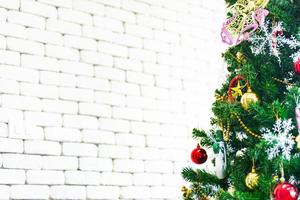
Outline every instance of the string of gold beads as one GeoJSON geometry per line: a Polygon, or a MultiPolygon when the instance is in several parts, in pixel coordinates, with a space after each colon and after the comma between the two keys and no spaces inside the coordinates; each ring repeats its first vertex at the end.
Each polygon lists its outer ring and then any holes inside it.
{"type": "Polygon", "coordinates": [[[294,86],[297,84],[291,83],[290,83],[286,81],[273,77],[272,78],[272,79],[280,83],[290,86],[294,86]]]}
{"type": "Polygon", "coordinates": [[[244,130],[249,134],[259,139],[263,138],[259,135],[255,133],[247,127],[240,117],[237,113],[233,113],[236,117],[239,123],[244,130]]]}

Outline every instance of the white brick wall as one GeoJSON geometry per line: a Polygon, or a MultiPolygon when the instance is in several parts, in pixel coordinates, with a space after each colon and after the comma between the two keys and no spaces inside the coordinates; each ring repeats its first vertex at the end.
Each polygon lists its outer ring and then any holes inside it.
{"type": "Polygon", "coordinates": [[[216,0],[208,2],[193,0],[9,0],[0,0],[0,199],[118,199],[122,200],[137,199],[180,199],[180,186],[184,184],[180,176],[181,168],[190,164],[189,153],[195,146],[195,142],[191,140],[191,131],[194,126],[208,128],[210,107],[214,90],[224,77],[221,56],[222,47],[219,36],[219,29],[224,16],[223,6],[216,0]]]}

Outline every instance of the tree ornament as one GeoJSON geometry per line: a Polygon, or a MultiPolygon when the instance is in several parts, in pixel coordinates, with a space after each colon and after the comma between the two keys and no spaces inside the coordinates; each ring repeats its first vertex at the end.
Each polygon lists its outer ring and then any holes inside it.
{"type": "Polygon", "coordinates": [[[247,86],[247,82],[245,78],[243,76],[239,75],[237,75],[230,81],[227,93],[228,93],[228,98],[230,102],[234,102],[235,99],[240,96],[240,98],[243,94],[243,89],[247,86]],[[241,83],[242,81],[246,83],[243,84],[241,83]]]}
{"type": "Polygon", "coordinates": [[[295,114],[297,125],[298,135],[295,140],[297,143],[297,148],[300,149],[300,105],[299,98],[296,98],[295,100],[297,105],[295,109],[295,114]]]}
{"type": "Polygon", "coordinates": [[[274,200],[297,200],[298,196],[298,189],[293,185],[287,182],[280,182],[275,188],[273,193],[274,197],[274,200]]]}
{"type": "Polygon", "coordinates": [[[300,75],[300,58],[298,58],[298,60],[294,62],[294,72],[299,75],[300,75]]]}
{"type": "Polygon", "coordinates": [[[192,189],[185,187],[187,186],[182,186],[181,191],[183,193],[183,197],[189,199],[187,198],[191,198],[193,190],[192,192],[192,189]]]}
{"type": "Polygon", "coordinates": [[[254,137],[259,138],[257,139],[261,139],[263,137],[249,129],[245,124],[237,113],[233,113],[233,114],[237,119],[240,125],[245,131],[247,133],[253,136],[254,137]]]}
{"type": "Polygon", "coordinates": [[[222,142],[218,142],[218,151],[214,151],[215,153],[215,164],[216,176],[220,179],[221,179],[225,178],[226,174],[227,165],[226,150],[224,142],[220,141],[222,142]]]}
{"type": "Polygon", "coordinates": [[[245,179],[245,183],[248,188],[250,189],[254,189],[258,184],[259,175],[256,172],[254,164],[254,160],[253,159],[253,164],[251,172],[249,173],[248,174],[245,179]]]}
{"type": "Polygon", "coordinates": [[[245,55],[241,52],[240,51],[236,53],[236,58],[237,62],[241,64],[245,64],[246,63],[246,59],[245,55]]]}
{"type": "Polygon", "coordinates": [[[203,148],[202,149],[198,143],[197,146],[191,153],[191,160],[196,164],[203,164],[205,161],[206,163],[207,157],[206,151],[203,148]]]}
{"type": "Polygon", "coordinates": [[[247,92],[242,95],[241,99],[241,103],[242,107],[246,110],[248,109],[250,104],[255,103],[259,101],[258,96],[253,92],[252,91],[250,86],[248,86],[247,91],[247,92]]]}

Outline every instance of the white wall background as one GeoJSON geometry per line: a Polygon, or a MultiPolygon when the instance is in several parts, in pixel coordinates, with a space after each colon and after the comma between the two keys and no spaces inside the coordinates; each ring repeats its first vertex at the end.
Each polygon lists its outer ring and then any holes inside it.
{"type": "Polygon", "coordinates": [[[224,75],[219,34],[220,25],[224,18],[223,4],[218,0],[41,0],[0,0],[0,167],[0,199],[161,199],[180,199],[182,180],[180,174],[182,167],[189,165],[189,153],[197,145],[190,139],[192,127],[208,127],[210,108],[213,98],[214,89],[219,85],[224,75]]]}

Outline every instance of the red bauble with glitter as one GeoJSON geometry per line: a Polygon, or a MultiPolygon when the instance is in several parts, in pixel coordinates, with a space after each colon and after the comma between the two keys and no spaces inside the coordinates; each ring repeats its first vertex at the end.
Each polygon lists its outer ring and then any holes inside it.
{"type": "Polygon", "coordinates": [[[298,189],[293,185],[287,182],[282,182],[284,183],[279,183],[275,188],[273,193],[274,197],[274,200],[297,200],[298,196],[298,189]]]}
{"type": "Polygon", "coordinates": [[[296,74],[300,75],[300,58],[295,62],[294,63],[294,70],[296,74]]]}
{"type": "Polygon", "coordinates": [[[196,164],[202,164],[207,160],[207,156],[206,152],[203,148],[202,149],[198,143],[197,146],[191,153],[191,160],[196,164]]]}

